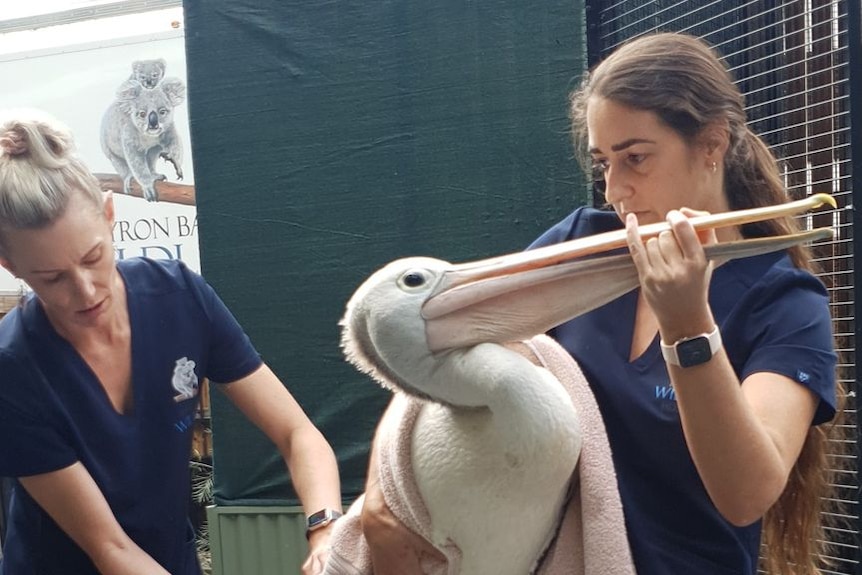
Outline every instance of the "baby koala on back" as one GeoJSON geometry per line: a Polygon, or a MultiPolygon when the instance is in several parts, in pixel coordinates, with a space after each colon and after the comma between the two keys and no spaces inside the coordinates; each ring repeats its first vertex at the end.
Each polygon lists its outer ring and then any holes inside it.
{"type": "Polygon", "coordinates": [[[166,67],[166,60],[161,59],[141,60],[132,62],[132,73],[129,79],[138,81],[144,88],[151,89],[155,87],[161,81],[164,76],[166,67]]]}
{"type": "Polygon", "coordinates": [[[173,121],[173,108],[185,100],[185,86],[181,80],[174,78],[166,78],[152,88],[147,88],[136,79],[126,80],[117,91],[116,99],[109,107],[103,116],[101,128],[101,142],[103,151],[123,180],[123,189],[126,194],[130,193],[131,178],[135,179],[140,185],[147,201],[158,201],[154,183],[167,177],[155,171],[156,162],[160,157],[173,164],[178,179],[182,179],[182,143],[173,121]]]}

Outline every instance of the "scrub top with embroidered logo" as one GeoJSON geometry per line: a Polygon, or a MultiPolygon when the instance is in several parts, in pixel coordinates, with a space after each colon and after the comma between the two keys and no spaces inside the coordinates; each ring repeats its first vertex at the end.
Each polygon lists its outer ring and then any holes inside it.
{"type": "MultiPolygon", "coordinates": [[[[158,261],[139,258],[120,261],[117,265],[126,287],[132,342],[132,410],[124,415],[116,411],[92,371],[75,349],[55,332],[37,298],[31,296],[0,323],[0,476],[19,477],[55,471],[80,461],[92,475],[123,529],[139,546],[173,575],[199,575],[193,534],[188,518],[190,481],[189,462],[194,418],[199,400],[198,388],[203,379],[225,384],[249,375],[263,364],[244,331],[208,284],[179,261],[158,261]]],[[[97,575],[96,570],[88,558],[16,482],[12,498],[0,575],[97,575]]]]}
{"type": "MultiPolygon", "coordinates": [[[[578,361],[593,390],[605,422],[615,465],[633,558],[639,575],[753,575],[756,571],[762,523],[737,528],[725,520],[710,501],[686,446],[675,398],[657,337],[641,356],[629,362],[637,295],[635,290],[591,312],[555,328],[549,333],[578,361]]],[[[835,412],[835,372],[837,359],[833,347],[827,292],[817,277],[794,267],[785,253],[774,253],[725,263],[714,270],[710,285],[709,302],[722,336],[727,354],[740,381],[757,372],[781,373],[811,390],[820,400],[813,425],[832,419],[835,412]]],[[[532,248],[622,228],[619,218],[612,212],[581,208],[537,239],[532,248]]]]}

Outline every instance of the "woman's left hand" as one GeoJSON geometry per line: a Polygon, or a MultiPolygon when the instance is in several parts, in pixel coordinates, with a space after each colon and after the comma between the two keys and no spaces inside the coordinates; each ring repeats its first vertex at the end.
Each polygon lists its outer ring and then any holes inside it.
{"type": "Polygon", "coordinates": [[[331,534],[332,524],[324,528],[316,530],[309,534],[309,554],[302,566],[302,575],[322,575],[330,550],[329,539],[331,534]]]}
{"type": "Polygon", "coordinates": [[[708,290],[712,269],[712,265],[706,258],[702,244],[716,243],[715,232],[711,230],[697,234],[687,217],[706,213],[683,208],[680,212],[674,209],[667,214],[667,220],[671,227],[671,231],[662,232],[659,236],[642,241],[639,235],[636,216],[629,214],[626,219],[627,242],[638,272],[643,295],[655,314],[665,336],[678,333],[680,337],[691,335],[692,324],[709,323],[708,290]]]}

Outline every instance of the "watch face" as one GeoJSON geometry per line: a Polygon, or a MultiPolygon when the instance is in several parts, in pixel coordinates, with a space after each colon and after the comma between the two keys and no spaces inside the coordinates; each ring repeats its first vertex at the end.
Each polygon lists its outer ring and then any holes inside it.
{"type": "Polygon", "coordinates": [[[677,356],[681,367],[689,367],[698,365],[706,362],[710,360],[712,356],[710,345],[708,338],[704,336],[700,336],[695,338],[678,343],[676,347],[677,356]]]}
{"type": "Polygon", "coordinates": [[[315,513],[308,517],[307,524],[309,529],[319,526],[325,522],[328,523],[330,519],[330,517],[326,510],[322,510],[315,513]]]}
{"type": "Polygon", "coordinates": [[[342,516],[343,514],[339,511],[331,509],[324,509],[310,515],[307,519],[307,532],[313,531],[319,528],[323,528],[342,516]]]}

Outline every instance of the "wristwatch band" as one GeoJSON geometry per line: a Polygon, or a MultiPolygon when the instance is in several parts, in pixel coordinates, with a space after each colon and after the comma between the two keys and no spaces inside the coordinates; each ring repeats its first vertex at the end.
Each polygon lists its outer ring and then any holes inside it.
{"type": "Polygon", "coordinates": [[[340,511],[332,510],[334,509],[325,508],[310,515],[307,519],[306,538],[308,538],[309,534],[314,531],[327,526],[343,515],[340,511]]]}
{"type": "Polygon", "coordinates": [[[722,348],[722,339],[717,326],[710,332],[691,337],[683,338],[672,344],[661,343],[661,349],[663,357],[668,364],[679,366],[684,368],[699,365],[707,362],[722,348]]]}

